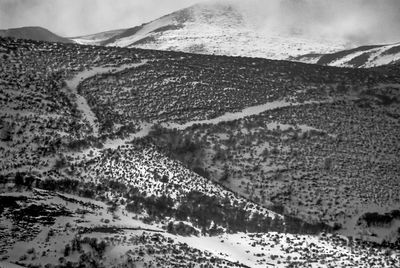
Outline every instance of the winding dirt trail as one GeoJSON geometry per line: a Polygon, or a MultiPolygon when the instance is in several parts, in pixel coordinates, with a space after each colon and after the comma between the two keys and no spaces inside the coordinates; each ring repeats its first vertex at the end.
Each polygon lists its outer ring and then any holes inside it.
{"type": "Polygon", "coordinates": [[[275,101],[269,102],[264,104],[253,106],[248,107],[238,112],[232,113],[228,112],[218,117],[211,119],[191,121],[184,124],[172,123],[162,123],[161,125],[166,128],[174,129],[175,128],[179,130],[183,130],[196,124],[217,124],[223,122],[227,122],[236,120],[244,118],[249,116],[256,115],[260,114],[266,111],[284,107],[292,106],[296,106],[314,103],[318,103],[312,101],[300,103],[295,103],[283,101],[275,101]]]}
{"type": "Polygon", "coordinates": [[[120,72],[126,69],[134,68],[138,67],[147,63],[147,60],[143,60],[139,63],[129,64],[122,65],[118,67],[95,67],[88,70],[84,70],[69,80],[66,80],[67,89],[71,92],[76,96],[76,101],[78,109],[82,114],[85,120],[87,120],[92,127],[93,131],[93,136],[98,137],[99,133],[99,125],[96,116],[91,109],[86,100],[83,96],[79,94],[77,89],[80,83],[84,80],[90,77],[101,74],[108,73],[115,73],[120,72]]]}
{"type": "MultiPolygon", "coordinates": [[[[99,74],[120,72],[124,70],[138,67],[147,63],[147,60],[143,60],[142,62],[133,64],[123,65],[119,67],[96,67],[89,70],[85,70],[66,82],[68,90],[76,96],[76,101],[78,108],[82,113],[85,120],[87,120],[93,129],[93,135],[98,138],[99,134],[99,125],[96,116],[91,109],[84,97],[78,93],[77,88],[82,81],[88,78],[99,74]]],[[[221,122],[226,122],[241,119],[253,115],[257,115],[266,111],[284,107],[304,105],[314,103],[318,103],[312,101],[300,103],[295,103],[283,101],[274,101],[258,105],[247,107],[238,112],[232,113],[228,112],[218,117],[210,119],[191,121],[183,124],[179,124],[174,122],[167,122],[161,123],[161,126],[170,129],[174,129],[183,130],[197,124],[217,124],[221,122]]],[[[153,128],[156,123],[150,122],[142,122],[140,131],[132,134],[125,138],[121,139],[108,139],[103,145],[103,149],[115,149],[126,144],[134,139],[142,138],[147,136],[153,128]]],[[[88,149],[81,153],[88,156],[88,153],[95,149],[88,149]]]]}

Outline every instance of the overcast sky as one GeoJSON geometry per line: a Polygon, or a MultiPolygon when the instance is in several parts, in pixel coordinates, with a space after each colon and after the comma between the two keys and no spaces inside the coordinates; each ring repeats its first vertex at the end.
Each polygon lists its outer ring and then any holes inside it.
{"type": "Polygon", "coordinates": [[[101,31],[132,27],[157,18],[161,16],[202,1],[203,0],[0,0],[0,29],[27,26],[42,26],[62,36],[73,36],[96,33],[101,31]]]}
{"type": "MultiPolygon", "coordinates": [[[[368,44],[394,42],[400,42],[400,0],[230,0],[235,1],[252,12],[251,17],[257,18],[262,28],[267,32],[274,28],[279,28],[284,32],[299,28],[307,35],[322,35],[330,37],[341,37],[360,44],[368,44]]],[[[110,30],[136,26],[177,10],[204,1],[202,0],[0,0],[0,29],[27,26],[42,26],[62,36],[70,37],[110,30]]]]}

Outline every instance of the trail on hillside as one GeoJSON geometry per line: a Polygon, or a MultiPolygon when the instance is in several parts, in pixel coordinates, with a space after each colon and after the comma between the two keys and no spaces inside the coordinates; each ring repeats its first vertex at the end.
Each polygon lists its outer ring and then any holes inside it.
{"type": "Polygon", "coordinates": [[[380,89],[393,88],[400,89],[400,84],[394,84],[382,83],[378,85],[373,88],[380,89]]]}
{"type": "MultiPolygon", "coordinates": [[[[109,73],[115,73],[120,72],[126,69],[135,68],[145,64],[149,61],[147,60],[143,60],[138,63],[122,65],[119,67],[95,67],[81,72],[72,78],[66,81],[66,88],[76,96],[76,101],[78,109],[82,114],[84,119],[87,120],[92,127],[94,137],[99,137],[99,126],[97,118],[84,97],[78,93],[78,87],[81,82],[86,79],[100,74],[109,73]]],[[[174,122],[165,122],[158,124],[167,129],[173,129],[184,130],[197,124],[218,124],[222,122],[227,122],[241,119],[246,117],[260,114],[269,110],[273,110],[279,108],[304,105],[321,102],[310,101],[298,103],[279,100],[258,105],[247,107],[237,112],[228,112],[215,118],[202,120],[194,120],[181,124],[174,122]]],[[[159,122],[140,122],[140,131],[131,134],[124,138],[118,138],[114,139],[108,138],[103,145],[103,149],[116,149],[135,139],[147,137],[153,128],[159,122]]],[[[90,158],[99,154],[100,150],[89,148],[80,153],[72,153],[72,155],[83,155],[90,158]]],[[[307,126],[302,127],[307,128],[307,126]]]]}
{"type": "MultiPolygon", "coordinates": [[[[227,122],[236,120],[244,118],[249,116],[256,115],[266,111],[284,107],[304,105],[312,103],[320,103],[311,101],[300,103],[292,103],[284,101],[274,101],[259,105],[248,107],[238,112],[230,113],[226,113],[218,117],[210,119],[189,121],[183,124],[179,124],[174,122],[165,122],[158,124],[164,128],[171,129],[184,130],[196,124],[217,124],[223,122],[227,122]]],[[[157,123],[141,122],[141,130],[135,133],[131,134],[126,138],[122,139],[108,139],[104,145],[104,148],[111,149],[116,149],[120,146],[125,144],[135,139],[138,139],[146,137],[157,123]]],[[[310,129],[314,129],[315,128],[307,127],[310,129]]],[[[306,128],[306,125],[301,127],[306,128]]]]}
{"type": "Polygon", "coordinates": [[[78,109],[82,114],[84,119],[88,121],[91,126],[93,130],[93,136],[98,137],[99,133],[99,127],[96,116],[88,104],[86,99],[81,95],[79,94],[77,89],[80,83],[84,80],[93,76],[102,74],[107,73],[116,73],[122,71],[126,69],[134,68],[138,67],[147,63],[147,60],[142,60],[141,62],[132,64],[128,64],[122,65],[118,67],[96,67],[83,71],[79,73],[71,79],[66,80],[67,89],[71,92],[76,96],[76,101],[78,109]]]}
{"type": "MultiPolygon", "coordinates": [[[[183,124],[179,124],[174,122],[164,122],[160,124],[163,128],[172,129],[184,130],[196,124],[215,124],[237,120],[253,115],[257,115],[266,111],[284,107],[298,106],[315,103],[322,103],[320,102],[311,101],[299,103],[295,103],[283,101],[272,101],[264,104],[248,107],[238,112],[230,113],[226,113],[218,117],[210,119],[189,121],[183,124]]],[[[109,138],[105,141],[101,150],[106,149],[117,149],[122,146],[127,144],[133,140],[143,138],[149,135],[155,125],[159,123],[156,122],[142,122],[140,125],[140,131],[131,134],[124,138],[111,139],[109,138]]],[[[73,153],[68,155],[76,156],[80,155],[88,158],[92,158],[100,154],[100,150],[91,148],[79,153],[73,153]]],[[[299,127],[304,130],[314,129],[315,128],[303,125],[299,127]]],[[[279,125],[283,127],[289,128],[289,125],[277,124],[271,124],[272,127],[279,125]]]]}
{"type": "Polygon", "coordinates": [[[311,101],[300,103],[295,103],[283,101],[274,101],[259,105],[247,107],[238,112],[231,113],[229,112],[215,118],[203,120],[190,121],[186,123],[182,124],[175,123],[171,122],[172,123],[162,123],[161,125],[166,128],[173,129],[175,128],[179,130],[183,130],[192,126],[196,124],[217,124],[223,122],[227,122],[236,120],[241,119],[246,117],[260,114],[266,111],[284,107],[302,105],[314,103],[319,103],[317,102],[311,101]]]}

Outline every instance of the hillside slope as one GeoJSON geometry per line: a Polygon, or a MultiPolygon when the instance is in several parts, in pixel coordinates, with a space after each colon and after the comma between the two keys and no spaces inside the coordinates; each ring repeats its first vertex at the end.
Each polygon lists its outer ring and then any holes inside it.
{"type": "Polygon", "coordinates": [[[395,69],[348,69],[273,60],[191,54],[176,52],[41,42],[0,38],[0,153],[0,265],[75,267],[267,267],[305,267],[310,264],[320,267],[340,266],[353,267],[398,267],[400,262],[398,231],[399,180],[398,151],[400,78],[395,69]]]}
{"type": "Polygon", "coordinates": [[[291,58],[292,60],[296,60],[302,62],[314,63],[322,65],[326,65],[339,67],[362,68],[367,68],[399,63],[400,61],[400,42],[395,44],[385,45],[363,46],[348,50],[345,50],[329,54],[309,54],[291,58]]]}

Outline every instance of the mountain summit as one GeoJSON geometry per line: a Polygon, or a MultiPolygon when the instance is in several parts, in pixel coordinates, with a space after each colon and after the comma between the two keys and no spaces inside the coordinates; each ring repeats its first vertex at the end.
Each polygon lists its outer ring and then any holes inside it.
{"type": "Polygon", "coordinates": [[[271,0],[267,1],[255,0],[249,0],[244,3],[237,1],[222,0],[197,4],[174,12],[144,24],[130,28],[113,30],[80,37],[66,38],[58,36],[43,28],[37,27],[27,27],[0,31],[0,36],[55,42],[71,42],[88,45],[152,49],[159,50],[188,52],[193,53],[266,58],[271,59],[297,61],[316,64],[342,67],[363,68],[398,63],[400,59],[398,36],[395,31],[391,38],[377,34],[377,15],[368,23],[359,23],[365,16],[365,10],[357,6],[361,11],[354,10],[354,6],[346,6],[344,0],[338,0],[341,4],[334,5],[326,0],[271,0]]]}
{"type": "Polygon", "coordinates": [[[344,49],[346,44],[340,40],[330,40],[323,38],[305,36],[299,28],[283,32],[277,27],[267,29],[259,22],[265,20],[244,7],[227,2],[207,3],[197,4],[162,17],[145,24],[124,30],[116,31],[108,39],[104,39],[104,33],[74,38],[74,41],[83,44],[102,45],[124,47],[134,47],[151,49],[168,50],[208,54],[259,57],[275,59],[285,59],[310,53],[329,53],[344,49]]]}

